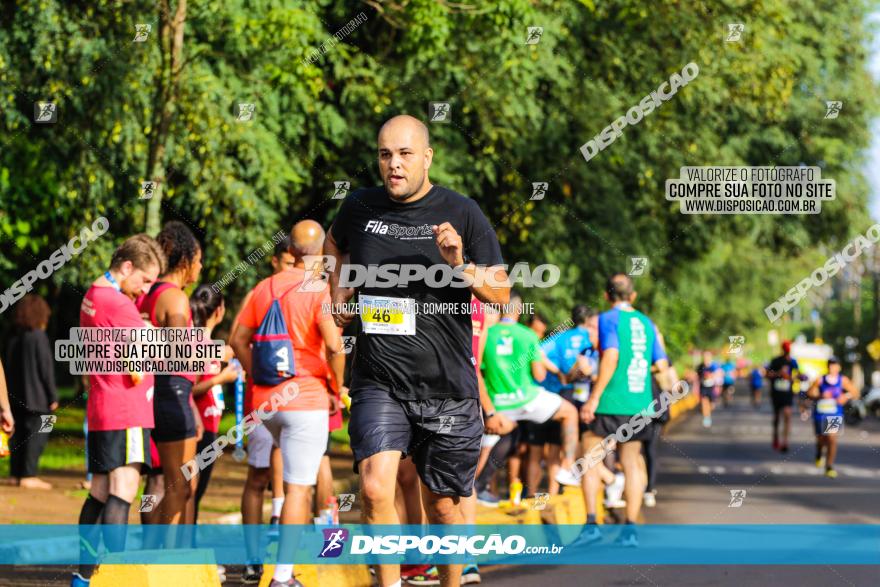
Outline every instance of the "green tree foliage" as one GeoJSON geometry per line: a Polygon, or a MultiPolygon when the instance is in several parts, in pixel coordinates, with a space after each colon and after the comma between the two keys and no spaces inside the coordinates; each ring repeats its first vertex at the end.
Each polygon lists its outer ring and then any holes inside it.
{"type": "MultiPolygon", "coordinates": [[[[822,261],[817,245],[837,246],[867,225],[866,185],[860,172],[869,119],[877,113],[876,89],[865,69],[867,3],[770,0],[758,3],[613,0],[603,3],[512,0],[464,3],[427,0],[406,2],[188,1],[180,85],[168,134],[162,218],[186,220],[205,245],[204,281],[215,281],[283,227],[304,216],[330,223],[339,204],[331,198],[334,181],[349,180],[353,188],[376,184],[375,135],[383,120],[402,111],[426,118],[429,101],[450,102],[451,123],[430,123],[435,157],[432,179],[477,199],[498,232],[507,262],[558,263],[563,274],[557,287],[527,291],[539,310],[561,323],[575,301],[600,305],[603,280],[612,271],[627,270],[631,254],[649,257],[650,271],[637,281],[641,302],[666,332],[674,354],[692,345],[717,344],[729,335],[767,328],[762,309],[822,261]],[[663,197],[665,181],[686,165],[801,165],[816,165],[837,182],[837,199],[815,216],[686,216],[663,197]],[[698,63],[700,76],[587,163],[578,148],[689,62],[698,63]],[[254,120],[238,123],[234,112],[239,103],[255,103],[254,120]],[[741,42],[725,42],[728,22],[746,24],[741,42]],[[838,119],[824,119],[826,99],[845,102],[838,119]],[[362,12],[367,19],[340,41],[333,36],[362,12]],[[547,198],[531,202],[531,183],[550,182],[547,198]],[[544,27],[540,42],[526,45],[527,27],[544,27]]],[[[73,3],[35,0],[4,3],[0,16],[0,282],[6,287],[101,214],[110,218],[111,231],[39,287],[51,296],[76,298],[106,263],[111,251],[125,236],[144,229],[146,203],[140,199],[163,64],[158,40],[159,4],[145,1],[73,3]],[[34,124],[33,102],[51,100],[60,106],[57,124],[34,124]],[[133,43],[137,23],[152,23],[153,31],[145,43],[133,43]]],[[[254,267],[226,288],[234,304],[263,273],[254,267]]]]}

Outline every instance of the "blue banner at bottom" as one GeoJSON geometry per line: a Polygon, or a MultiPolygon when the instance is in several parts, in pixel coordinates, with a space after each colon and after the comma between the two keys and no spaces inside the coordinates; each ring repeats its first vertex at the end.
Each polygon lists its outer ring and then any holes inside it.
{"type": "Polygon", "coordinates": [[[865,525],[668,525],[628,526],[528,525],[426,526],[349,525],[329,526],[293,525],[276,527],[231,525],[151,526],[4,525],[0,527],[0,565],[73,565],[87,558],[103,564],[205,564],[211,555],[217,564],[275,563],[320,564],[471,563],[517,565],[730,565],[813,565],[846,564],[872,565],[880,563],[880,527],[865,525]]]}

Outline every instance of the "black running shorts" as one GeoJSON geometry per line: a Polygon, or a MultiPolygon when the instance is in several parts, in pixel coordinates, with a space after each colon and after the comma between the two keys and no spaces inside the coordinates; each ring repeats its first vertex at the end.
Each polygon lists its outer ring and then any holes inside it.
{"type": "Polygon", "coordinates": [[[153,402],[155,426],[152,435],[155,442],[168,442],[185,440],[196,436],[195,418],[189,401],[193,384],[189,379],[176,375],[155,375],[154,398],[153,402]]]}
{"type": "Polygon", "coordinates": [[[411,456],[423,483],[436,495],[471,496],[484,428],[479,402],[477,398],[457,399],[398,400],[387,391],[363,387],[352,394],[351,418],[349,424],[349,434],[357,472],[359,462],[375,454],[386,451],[400,451],[403,456],[411,456]]]}
{"type": "Polygon", "coordinates": [[[106,431],[88,431],[87,440],[88,458],[87,471],[94,474],[105,474],[117,468],[127,465],[142,464],[147,466],[151,465],[150,444],[150,429],[136,427],[127,429],[106,431]]]}
{"type": "MultiPolygon", "coordinates": [[[[631,415],[623,415],[595,414],[595,418],[589,425],[590,431],[594,434],[603,438],[613,434],[616,437],[616,432],[619,430],[634,417],[631,415]]],[[[654,421],[649,419],[649,421],[645,427],[623,442],[640,441],[649,440],[652,435],[652,427],[656,425],[654,421]]],[[[629,433],[620,435],[623,437],[629,433]]]]}
{"type": "Polygon", "coordinates": [[[774,410],[779,410],[785,407],[789,407],[793,406],[795,394],[791,392],[778,392],[772,389],[771,394],[771,400],[774,410]]]}

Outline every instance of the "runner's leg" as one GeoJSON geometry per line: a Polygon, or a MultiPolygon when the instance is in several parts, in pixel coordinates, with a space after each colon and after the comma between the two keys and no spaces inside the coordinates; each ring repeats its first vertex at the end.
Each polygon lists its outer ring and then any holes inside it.
{"type": "MultiPolygon", "coordinates": [[[[433,493],[422,484],[422,498],[424,502],[429,524],[460,524],[464,523],[459,505],[460,497],[444,496],[433,493]]],[[[438,568],[442,587],[459,587],[463,565],[459,564],[438,565],[438,568]]]]}
{"type": "Polygon", "coordinates": [[[398,467],[397,477],[397,481],[401,489],[402,497],[406,513],[407,524],[422,524],[425,518],[425,514],[422,504],[419,486],[419,478],[415,465],[410,457],[401,460],[398,467]]]}
{"type": "Polygon", "coordinates": [[[578,444],[578,413],[573,404],[563,398],[559,408],[552,417],[553,420],[560,422],[561,432],[561,467],[564,469],[569,469],[575,461],[578,444]]]}
{"type": "Polygon", "coordinates": [[[618,450],[626,481],[624,493],[626,502],[626,521],[636,523],[638,519],[645,489],[645,478],[641,455],[641,441],[631,441],[618,445],[618,450]]]}
{"type": "MultiPolygon", "coordinates": [[[[399,524],[400,522],[394,503],[398,467],[401,459],[401,451],[383,451],[359,461],[358,468],[361,479],[362,518],[363,522],[369,524],[399,524]]],[[[386,587],[400,580],[400,570],[399,565],[376,565],[376,576],[380,587],[386,587]]]]}
{"type": "MultiPolygon", "coordinates": [[[[538,491],[543,474],[541,463],[544,451],[544,444],[535,444],[529,443],[528,448],[526,470],[526,481],[525,485],[529,493],[533,494],[538,491]]],[[[548,478],[552,481],[552,477],[548,478]]]]}
{"type": "Polygon", "coordinates": [[[826,455],[826,469],[833,469],[833,466],[836,459],[837,449],[837,434],[828,434],[824,435],[825,439],[825,444],[827,448],[826,455]]]}
{"type": "Polygon", "coordinates": [[[588,431],[582,435],[585,454],[585,461],[584,466],[586,470],[581,479],[582,489],[584,493],[587,511],[587,523],[596,523],[598,495],[600,488],[600,473],[599,469],[604,451],[601,447],[602,438],[594,433],[588,431]]]}
{"type": "Polygon", "coordinates": [[[140,464],[117,467],[110,472],[108,478],[109,494],[102,513],[103,538],[108,552],[120,552],[125,550],[126,536],[130,507],[136,496],[140,479],[140,464]]]}
{"type": "Polygon", "coordinates": [[[782,447],[787,447],[789,443],[789,439],[791,423],[792,408],[791,404],[783,408],[783,439],[781,443],[782,447]]]}
{"type": "Polygon", "coordinates": [[[561,446],[558,444],[549,443],[545,445],[546,449],[546,466],[548,478],[548,493],[551,495],[558,495],[561,489],[560,484],[556,481],[555,477],[561,466],[561,446]]]}
{"type": "Polygon", "coordinates": [[[258,468],[249,464],[244,488],[241,499],[242,522],[244,526],[246,555],[248,563],[259,563],[261,559],[259,551],[259,534],[256,527],[262,523],[262,507],[264,491],[268,487],[270,480],[270,468],[258,468]]]}
{"type": "Polygon", "coordinates": [[[194,437],[185,440],[166,442],[157,442],[157,447],[163,467],[163,473],[165,484],[164,488],[165,492],[164,498],[160,504],[162,524],[177,524],[181,523],[186,502],[191,492],[191,486],[184,476],[181,468],[185,462],[192,460],[195,456],[196,441],[194,437]]]}
{"type": "Polygon", "coordinates": [[[83,578],[88,580],[93,574],[97,560],[96,556],[100,543],[100,519],[109,494],[109,483],[107,474],[94,473],[88,496],[84,503],[80,513],[79,522],[79,534],[80,538],[79,549],[80,554],[79,573],[83,578]]]}

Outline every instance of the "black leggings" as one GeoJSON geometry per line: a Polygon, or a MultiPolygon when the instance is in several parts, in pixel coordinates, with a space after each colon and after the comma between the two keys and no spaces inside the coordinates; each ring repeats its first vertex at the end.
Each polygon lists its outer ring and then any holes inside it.
{"type": "Polygon", "coordinates": [[[13,413],[15,421],[15,431],[9,440],[10,456],[10,476],[18,478],[36,477],[38,473],[38,463],[41,455],[44,450],[49,437],[49,433],[41,433],[42,419],[40,414],[27,411],[13,413]]]}
{"type": "Polygon", "coordinates": [[[658,459],[657,456],[657,447],[659,444],[659,440],[662,429],[662,424],[658,422],[651,423],[652,429],[651,434],[649,438],[645,439],[642,443],[647,472],[647,484],[646,491],[652,491],[655,486],[658,459]]]}
{"type": "Polygon", "coordinates": [[[510,433],[501,437],[492,450],[484,467],[476,481],[476,489],[478,493],[483,490],[487,490],[496,471],[499,467],[505,463],[507,459],[515,453],[519,445],[521,433],[521,424],[510,433]]]}
{"type": "MultiPolygon", "coordinates": [[[[213,471],[214,461],[199,472],[198,481],[195,494],[195,516],[194,523],[197,523],[200,502],[206,490],[211,477],[212,469],[213,471]]],[[[204,431],[202,438],[197,445],[196,454],[199,454],[203,449],[212,444],[217,437],[217,433],[214,432],[204,431]]]]}

